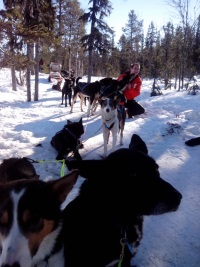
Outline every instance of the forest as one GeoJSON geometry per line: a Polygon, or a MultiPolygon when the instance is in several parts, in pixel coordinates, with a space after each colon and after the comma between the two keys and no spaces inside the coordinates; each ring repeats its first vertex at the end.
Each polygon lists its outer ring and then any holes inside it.
{"type": "Polygon", "coordinates": [[[143,20],[139,20],[134,10],[130,10],[127,18],[127,22],[123,28],[123,33],[117,43],[114,42],[115,33],[104,20],[111,14],[115,3],[108,0],[89,0],[88,5],[88,10],[81,9],[80,2],[76,0],[43,0],[39,1],[35,0],[3,0],[4,5],[4,9],[0,10],[0,68],[9,67],[12,71],[12,80],[13,90],[16,90],[16,83],[26,83],[27,89],[27,100],[30,101],[30,75],[35,73],[35,95],[34,100],[38,100],[37,88],[38,84],[39,63],[42,58],[43,63],[42,68],[43,73],[49,73],[49,67],[51,62],[56,62],[61,64],[63,70],[73,70],[76,76],[88,75],[88,82],[90,82],[91,76],[116,77],[121,73],[127,70],[133,62],[140,62],[142,77],[149,78],[159,78],[165,80],[165,85],[169,84],[172,77],[176,81],[175,86],[179,91],[183,86],[184,82],[184,78],[192,79],[193,76],[200,74],[200,13],[197,13],[196,17],[191,21],[189,11],[190,0],[169,0],[169,4],[176,10],[179,15],[179,23],[175,25],[170,21],[165,25],[160,25],[160,31],[156,28],[153,21],[149,25],[147,33],[144,36],[143,25],[143,20]],[[15,72],[16,70],[21,72],[20,79],[16,79],[15,72]]]}

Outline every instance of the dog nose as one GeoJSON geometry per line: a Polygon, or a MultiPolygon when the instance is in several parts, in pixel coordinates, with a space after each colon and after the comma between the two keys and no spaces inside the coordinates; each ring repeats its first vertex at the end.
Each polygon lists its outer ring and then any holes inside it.
{"type": "Polygon", "coordinates": [[[111,110],[108,108],[106,108],[106,112],[109,112],[111,110]]]}

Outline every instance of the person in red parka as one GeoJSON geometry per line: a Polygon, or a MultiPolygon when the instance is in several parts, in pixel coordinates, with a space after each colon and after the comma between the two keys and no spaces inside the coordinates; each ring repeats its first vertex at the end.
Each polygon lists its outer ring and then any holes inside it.
{"type": "Polygon", "coordinates": [[[135,63],[131,65],[130,71],[128,71],[125,73],[119,76],[117,80],[119,81],[126,80],[127,82],[125,86],[122,90],[125,97],[127,101],[124,104],[124,105],[127,110],[127,112],[128,118],[132,118],[132,116],[143,114],[145,111],[145,110],[134,98],[140,95],[140,93],[142,85],[142,81],[140,75],[139,76],[140,70],[140,65],[139,63],[135,63]]]}

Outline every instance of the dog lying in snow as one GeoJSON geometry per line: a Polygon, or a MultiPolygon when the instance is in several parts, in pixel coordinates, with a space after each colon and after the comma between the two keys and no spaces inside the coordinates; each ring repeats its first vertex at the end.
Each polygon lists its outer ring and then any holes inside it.
{"type": "Polygon", "coordinates": [[[80,160],[67,162],[69,169],[78,168],[81,176],[86,177],[80,188],[79,195],[61,211],[60,207],[76,182],[78,177],[77,169],[59,179],[46,182],[39,180],[21,180],[4,185],[0,185],[0,233],[2,237],[2,252],[0,260],[0,266],[11,266],[30,267],[34,266],[63,267],[72,267],[83,266],[92,267],[124,266],[130,266],[130,259],[136,254],[142,235],[143,216],[157,215],[178,210],[182,196],[180,192],[161,178],[155,160],[137,148],[144,149],[143,144],[139,146],[140,136],[133,138],[138,145],[131,144],[131,149],[122,148],[112,153],[104,160],[80,160]]]}
{"type": "Polygon", "coordinates": [[[81,156],[79,152],[79,148],[82,147],[79,140],[81,136],[84,132],[84,128],[82,118],[77,122],[73,122],[69,120],[67,120],[67,124],[63,127],[63,129],[55,134],[52,138],[50,143],[58,152],[58,154],[56,158],[57,160],[61,160],[65,158],[70,152],[73,152],[75,158],[77,159],[81,159],[81,156]]]}

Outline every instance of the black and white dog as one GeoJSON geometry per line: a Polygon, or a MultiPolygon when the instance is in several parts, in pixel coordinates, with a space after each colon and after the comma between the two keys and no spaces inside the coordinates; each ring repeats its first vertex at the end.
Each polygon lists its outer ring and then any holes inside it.
{"type": "Polygon", "coordinates": [[[67,107],[67,98],[69,101],[69,105],[71,106],[72,93],[73,89],[73,81],[69,78],[65,78],[65,81],[61,91],[62,93],[62,100],[61,105],[65,104],[65,107],[67,107]]]}
{"type": "Polygon", "coordinates": [[[115,149],[117,142],[117,138],[119,133],[120,139],[120,145],[123,145],[123,133],[125,124],[126,116],[125,108],[121,105],[118,105],[118,101],[108,98],[104,98],[106,99],[101,99],[99,102],[101,107],[101,111],[102,129],[103,134],[104,150],[104,157],[108,156],[107,155],[107,149],[110,133],[112,133],[112,147],[111,151],[112,153],[115,149]]]}
{"type": "Polygon", "coordinates": [[[62,93],[62,100],[61,104],[62,106],[65,102],[65,107],[67,107],[67,98],[69,101],[69,105],[71,106],[72,93],[75,85],[75,79],[74,74],[71,70],[71,72],[63,70],[61,70],[61,76],[63,77],[64,81],[64,83],[61,91],[62,93]]]}
{"type": "Polygon", "coordinates": [[[0,235],[2,239],[2,251],[0,259],[0,266],[19,267],[39,267],[43,266],[54,267],[70,267],[85,266],[89,267],[124,266],[130,266],[130,260],[135,254],[142,236],[143,216],[157,215],[178,210],[182,196],[180,192],[161,178],[155,160],[147,155],[144,151],[138,151],[145,147],[139,144],[141,138],[132,138],[137,142],[136,146],[131,144],[132,149],[126,148],[120,149],[112,153],[104,160],[76,160],[68,162],[70,169],[79,169],[80,175],[85,178],[80,188],[79,195],[62,210],[61,205],[64,201],[76,182],[78,177],[77,170],[59,179],[46,182],[39,180],[22,180],[0,185],[0,235]],[[126,166],[123,168],[117,166],[126,166]]]}

